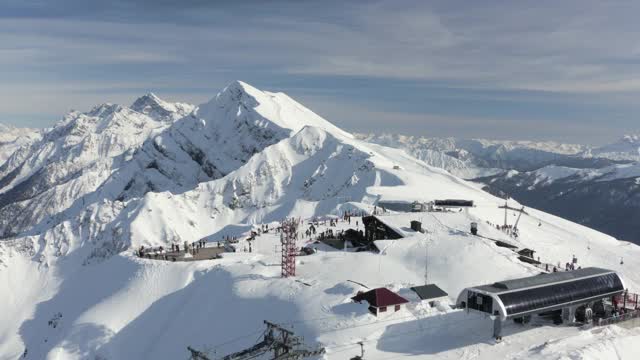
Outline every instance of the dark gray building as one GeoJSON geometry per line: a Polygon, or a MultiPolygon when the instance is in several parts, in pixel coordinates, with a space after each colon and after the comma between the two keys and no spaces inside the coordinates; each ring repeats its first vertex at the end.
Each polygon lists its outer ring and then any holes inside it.
{"type": "Polygon", "coordinates": [[[425,301],[429,303],[429,305],[433,307],[435,305],[435,301],[447,298],[448,294],[438,286],[434,284],[423,285],[410,288],[417,294],[421,301],[425,301]]]}
{"type": "Polygon", "coordinates": [[[556,310],[562,310],[564,319],[573,321],[573,315],[577,307],[591,304],[595,302],[621,294],[625,289],[624,283],[617,273],[611,270],[591,267],[567,272],[559,272],[503,281],[488,285],[470,287],[463,290],[456,301],[459,307],[486,313],[495,316],[494,331],[494,336],[501,337],[501,323],[509,319],[515,319],[556,310]]]}

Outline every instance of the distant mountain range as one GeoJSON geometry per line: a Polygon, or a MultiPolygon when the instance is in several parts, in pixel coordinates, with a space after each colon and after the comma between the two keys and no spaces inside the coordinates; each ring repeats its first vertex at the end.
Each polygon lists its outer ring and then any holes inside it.
{"type": "Polygon", "coordinates": [[[511,197],[526,205],[531,206],[607,233],[618,238],[640,243],[640,135],[626,135],[615,143],[599,147],[549,142],[514,141],[466,140],[450,138],[430,138],[383,134],[358,134],[357,137],[372,142],[401,149],[433,166],[440,167],[458,176],[484,184],[484,189],[500,197],[511,197]]]}
{"type": "Polygon", "coordinates": [[[27,145],[41,138],[43,130],[39,129],[23,128],[0,124],[0,166],[19,148],[24,145],[27,145]]]}

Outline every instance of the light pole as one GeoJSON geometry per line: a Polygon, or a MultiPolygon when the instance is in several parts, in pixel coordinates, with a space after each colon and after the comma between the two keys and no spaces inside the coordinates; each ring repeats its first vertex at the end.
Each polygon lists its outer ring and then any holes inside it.
{"type": "Polygon", "coordinates": [[[427,235],[425,233],[425,272],[424,270],[425,285],[429,284],[428,283],[428,240],[429,240],[427,235]]]}

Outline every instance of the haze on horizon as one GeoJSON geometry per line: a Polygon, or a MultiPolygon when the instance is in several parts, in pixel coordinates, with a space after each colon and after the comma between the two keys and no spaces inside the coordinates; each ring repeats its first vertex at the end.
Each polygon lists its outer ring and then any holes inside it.
{"type": "Polygon", "coordinates": [[[624,134],[640,132],[638,124],[640,81],[640,26],[636,18],[640,10],[640,2],[556,1],[518,2],[492,0],[485,2],[445,1],[356,1],[346,2],[252,1],[225,3],[197,0],[180,1],[150,0],[91,2],[80,0],[5,0],[0,7],[0,123],[40,127],[51,126],[71,109],[86,110],[102,102],[128,104],[150,90],[164,99],[198,104],[208,100],[229,82],[238,79],[265,90],[284,92],[339,126],[351,131],[473,138],[543,140],[596,144],[610,143],[624,134]]]}

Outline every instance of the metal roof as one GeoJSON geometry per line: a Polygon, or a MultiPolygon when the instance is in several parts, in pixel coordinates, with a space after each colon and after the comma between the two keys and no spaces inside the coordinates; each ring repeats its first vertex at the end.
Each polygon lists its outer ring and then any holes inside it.
{"type": "MultiPolygon", "coordinates": [[[[383,225],[389,230],[393,233],[395,233],[398,237],[399,238],[403,238],[406,236],[405,232],[396,226],[387,221],[383,217],[375,215],[370,215],[362,218],[363,224],[367,224],[373,220],[377,221],[383,225]]],[[[408,230],[412,232],[414,231],[412,230],[408,230]]]]}
{"type": "Polygon", "coordinates": [[[444,297],[449,295],[435,284],[428,284],[425,285],[413,287],[410,289],[417,293],[421,300],[426,300],[439,298],[444,297]]]}
{"type": "Polygon", "coordinates": [[[572,271],[543,274],[524,278],[502,281],[489,285],[477,286],[472,288],[491,293],[501,293],[523,289],[543,286],[575,280],[611,273],[614,271],[600,268],[590,267],[572,271]]]}
{"type": "Polygon", "coordinates": [[[371,306],[376,307],[390,306],[408,303],[406,299],[386,288],[378,288],[368,291],[359,293],[351,299],[357,302],[367,301],[371,306]]]}
{"type": "Polygon", "coordinates": [[[446,199],[442,200],[436,200],[434,201],[434,205],[439,206],[451,206],[458,207],[456,206],[468,207],[473,206],[473,200],[457,199],[446,199]]]}

